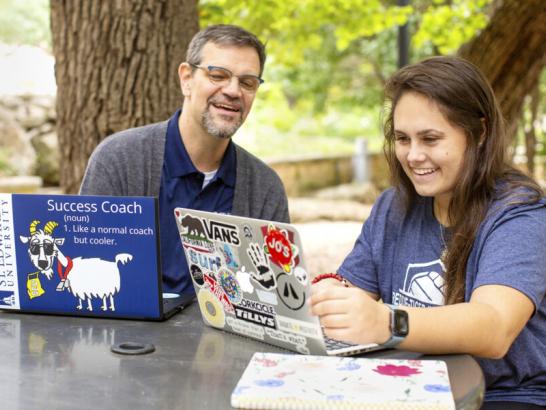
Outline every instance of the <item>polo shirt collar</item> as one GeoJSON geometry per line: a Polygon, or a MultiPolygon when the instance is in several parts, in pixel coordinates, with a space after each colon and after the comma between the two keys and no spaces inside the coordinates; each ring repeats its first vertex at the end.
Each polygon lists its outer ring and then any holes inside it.
{"type": "MultiPolygon", "coordinates": [[[[201,173],[194,165],[183,143],[179,126],[179,118],[182,110],[180,109],[169,119],[167,128],[165,152],[165,163],[169,178],[184,177],[193,174],[201,173]]],[[[227,185],[233,187],[235,186],[236,172],[236,152],[234,143],[230,140],[217,173],[213,180],[220,179],[227,185]]]]}

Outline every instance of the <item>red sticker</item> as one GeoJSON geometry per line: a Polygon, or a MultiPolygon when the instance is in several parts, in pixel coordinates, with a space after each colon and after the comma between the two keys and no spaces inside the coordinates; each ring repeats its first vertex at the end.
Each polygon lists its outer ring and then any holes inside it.
{"type": "Polygon", "coordinates": [[[224,307],[224,310],[230,313],[234,314],[234,308],[229,299],[221,287],[217,283],[213,278],[206,274],[203,274],[204,281],[208,286],[213,294],[218,298],[224,307]]]}
{"type": "Polygon", "coordinates": [[[285,230],[281,230],[270,224],[267,228],[267,232],[264,237],[265,243],[265,251],[273,262],[281,267],[288,274],[296,263],[295,259],[297,255],[297,249],[290,241],[288,232],[285,230]]]}

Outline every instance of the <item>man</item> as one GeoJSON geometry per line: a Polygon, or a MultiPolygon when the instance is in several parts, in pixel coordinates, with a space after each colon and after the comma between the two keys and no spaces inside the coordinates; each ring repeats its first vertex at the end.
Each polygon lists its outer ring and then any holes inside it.
{"type": "Polygon", "coordinates": [[[214,25],[196,34],[190,43],[185,62],[179,66],[178,73],[184,100],[183,107],[167,121],[120,132],[109,137],[100,144],[90,158],[80,190],[80,194],[138,196],[159,196],[161,256],[163,275],[163,292],[194,292],[172,210],[177,206],[285,222],[289,221],[287,198],[280,178],[267,165],[231,141],[232,136],[246,119],[260,84],[265,62],[265,47],[254,35],[238,27],[229,25],[214,25]]]}

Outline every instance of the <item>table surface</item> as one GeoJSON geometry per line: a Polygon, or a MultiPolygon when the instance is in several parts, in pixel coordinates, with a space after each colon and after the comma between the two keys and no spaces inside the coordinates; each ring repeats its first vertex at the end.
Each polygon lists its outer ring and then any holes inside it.
{"type": "MultiPolygon", "coordinates": [[[[230,409],[230,395],[255,351],[287,353],[283,349],[207,327],[202,323],[197,304],[195,303],[165,322],[151,322],[8,313],[0,312],[0,402],[3,409],[90,409],[105,408],[130,409],[230,409]],[[155,347],[155,352],[143,355],[121,355],[110,351],[111,345],[124,342],[152,343],[155,347]]],[[[469,355],[428,356],[404,351],[389,350],[362,355],[363,357],[416,358],[446,360],[457,409],[474,409],[480,406],[484,391],[483,375],[477,362],[469,355]]]]}

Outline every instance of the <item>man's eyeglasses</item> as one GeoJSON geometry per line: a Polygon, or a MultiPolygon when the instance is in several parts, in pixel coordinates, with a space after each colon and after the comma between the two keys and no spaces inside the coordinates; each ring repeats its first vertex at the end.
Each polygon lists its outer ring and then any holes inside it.
{"type": "Polygon", "coordinates": [[[223,87],[229,85],[233,77],[237,77],[241,88],[243,91],[251,93],[256,92],[259,87],[264,81],[263,79],[255,75],[247,74],[238,76],[233,74],[231,71],[225,68],[216,66],[208,66],[204,67],[191,63],[189,65],[195,68],[203,70],[207,73],[209,79],[212,83],[223,87]]]}

